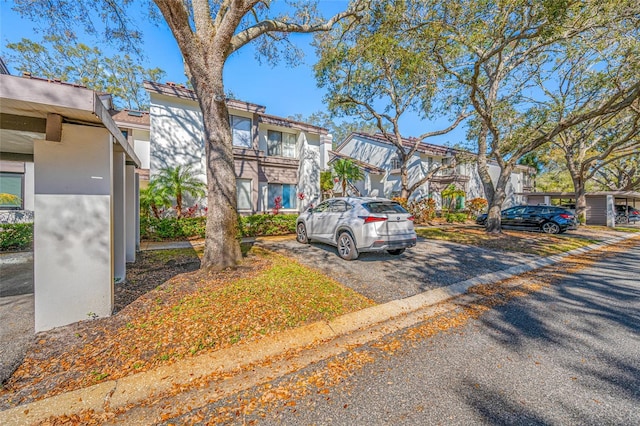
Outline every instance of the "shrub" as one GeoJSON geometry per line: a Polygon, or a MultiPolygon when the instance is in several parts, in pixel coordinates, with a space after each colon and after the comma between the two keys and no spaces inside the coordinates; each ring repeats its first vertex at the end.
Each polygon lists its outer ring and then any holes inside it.
{"type": "Polygon", "coordinates": [[[484,211],[488,205],[488,201],[483,198],[475,198],[467,201],[467,207],[469,211],[469,215],[477,216],[484,212],[484,211]]]}
{"type": "Polygon", "coordinates": [[[14,224],[0,224],[0,250],[22,250],[31,247],[33,240],[33,223],[16,223],[14,224]]]}
{"type": "Polygon", "coordinates": [[[287,235],[295,232],[297,214],[280,214],[276,215],[264,214],[255,214],[257,215],[243,216],[240,217],[240,232],[241,236],[246,237],[277,235],[287,235]]]}
{"type": "Polygon", "coordinates": [[[432,198],[424,198],[417,201],[411,202],[408,206],[408,210],[414,217],[414,221],[419,224],[427,222],[435,217],[436,209],[436,201],[432,198]]]}
{"type": "Polygon", "coordinates": [[[193,237],[204,237],[206,225],[206,217],[201,217],[185,218],[169,217],[160,219],[153,217],[140,217],[140,229],[141,239],[154,240],[177,239],[181,239],[193,237]]]}
{"type": "MultiPolygon", "coordinates": [[[[158,219],[154,217],[140,217],[140,228],[141,238],[147,240],[170,240],[203,237],[205,236],[206,222],[206,217],[202,217],[184,218],[170,217],[158,219]]],[[[238,231],[239,237],[249,237],[275,235],[287,235],[295,232],[296,214],[281,214],[277,215],[265,214],[257,214],[248,216],[239,216],[238,221],[238,231]]]]}
{"type": "Polygon", "coordinates": [[[445,216],[446,221],[449,223],[457,222],[458,223],[464,223],[467,219],[467,213],[461,212],[463,213],[447,213],[445,216]]]}

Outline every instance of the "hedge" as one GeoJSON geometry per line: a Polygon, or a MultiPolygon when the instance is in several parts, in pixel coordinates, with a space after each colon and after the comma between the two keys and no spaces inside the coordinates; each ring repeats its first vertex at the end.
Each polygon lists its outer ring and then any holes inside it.
{"type": "Polygon", "coordinates": [[[451,223],[456,222],[463,223],[467,220],[468,216],[467,213],[461,212],[457,213],[447,213],[445,216],[446,222],[451,223]]]}
{"type": "Polygon", "coordinates": [[[0,226],[0,250],[21,250],[26,249],[32,246],[33,238],[33,223],[22,223],[6,224],[2,223],[0,226]]]}
{"type": "MultiPolygon", "coordinates": [[[[202,237],[205,237],[206,217],[184,218],[179,219],[174,217],[158,219],[153,217],[150,218],[140,217],[140,227],[141,239],[150,240],[171,240],[202,237]]],[[[279,215],[265,214],[258,214],[249,216],[240,216],[238,225],[239,229],[239,237],[250,237],[274,235],[283,235],[290,234],[295,232],[296,214],[283,214],[279,215]]]]}

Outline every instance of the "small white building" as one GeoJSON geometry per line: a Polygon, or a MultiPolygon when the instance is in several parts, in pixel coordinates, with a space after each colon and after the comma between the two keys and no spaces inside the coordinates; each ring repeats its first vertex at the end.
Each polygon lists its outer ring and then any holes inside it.
{"type": "Polygon", "coordinates": [[[94,317],[110,316],[114,302],[114,283],[125,278],[126,263],[135,260],[137,238],[136,227],[138,220],[138,180],[135,171],[141,162],[95,91],[76,85],[25,76],[0,75],[0,188],[17,196],[19,202],[0,206],[5,216],[32,216],[34,227],[34,264],[35,330],[40,331],[94,317]]]}
{"type": "MultiPolygon", "coordinates": [[[[354,160],[363,171],[364,180],[354,184],[362,195],[388,197],[399,196],[401,189],[400,160],[397,153],[397,147],[379,134],[351,133],[332,153],[335,158],[348,158],[354,160]]],[[[442,201],[439,193],[452,184],[464,191],[466,196],[458,202],[464,206],[464,199],[485,198],[483,186],[477,171],[477,164],[473,161],[460,163],[453,168],[441,170],[414,192],[411,198],[416,199],[432,196],[440,206],[442,201]]],[[[456,153],[455,149],[437,145],[419,142],[418,148],[408,164],[409,185],[420,180],[431,170],[441,165],[450,162],[456,153]]],[[[520,204],[524,199],[518,194],[532,189],[532,168],[525,166],[516,166],[507,189],[507,197],[503,207],[520,204]]],[[[499,175],[499,166],[490,164],[490,174],[495,181],[499,175]]],[[[407,150],[415,147],[416,139],[408,138],[402,141],[407,150]]]]}
{"type": "MultiPolygon", "coordinates": [[[[282,200],[282,212],[297,212],[320,198],[320,172],[326,169],[332,144],[332,138],[327,129],[288,119],[267,114],[265,106],[229,99],[227,103],[232,131],[237,188],[237,202],[239,212],[248,214],[269,211],[275,206],[274,200],[280,196],[282,200]]],[[[202,114],[194,91],[180,85],[145,82],[145,88],[150,94],[150,167],[152,175],[162,168],[180,165],[191,165],[202,181],[206,181],[202,114]]]]}

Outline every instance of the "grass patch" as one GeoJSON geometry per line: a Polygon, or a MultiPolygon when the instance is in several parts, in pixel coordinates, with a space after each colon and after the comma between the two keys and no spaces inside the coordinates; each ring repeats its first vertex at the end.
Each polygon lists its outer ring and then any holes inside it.
{"type": "Polygon", "coordinates": [[[625,233],[636,233],[640,232],[640,228],[636,227],[632,227],[623,225],[619,225],[615,227],[609,227],[598,225],[589,225],[589,229],[592,229],[602,231],[624,232],[625,233]]]}
{"type": "Polygon", "coordinates": [[[532,232],[510,231],[504,231],[500,234],[490,234],[480,228],[464,227],[447,227],[435,228],[417,228],[416,233],[423,238],[448,241],[460,244],[470,245],[495,250],[526,253],[547,256],[572,250],[598,242],[598,240],[573,236],[569,234],[554,235],[532,232]]]}
{"type": "MultiPolygon", "coordinates": [[[[90,385],[107,378],[113,380],[180,359],[250,341],[319,320],[329,320],[343,314],[371,306],[375,303],[314,269],[309,268],[279,254],[254,247],[240,267],[217,272],[198,271],[178,275],[139,298],[112,317],[79,323],[49,334],[41,334],[22,364],[0,392],[0,407],[34,400],[90,385]]],[[[159,250],[152,255],[159,267],[175,259],[196,261],[198,254],[194,249],[159,250]]]]}

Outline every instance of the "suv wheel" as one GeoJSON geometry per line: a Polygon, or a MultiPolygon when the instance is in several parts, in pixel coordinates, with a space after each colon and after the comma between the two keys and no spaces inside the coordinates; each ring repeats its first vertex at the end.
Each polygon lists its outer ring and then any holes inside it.
{"type": "Polygon", "coordinates": [[[299,222],[296,228],[296,240],[300,243],[304,244],[308,244],[309,242],[308,236],[307,235],[305,223],[299,222]]]}
{"type": "Polygon", "coordinates": [[[542,225],[542,231],[549,234],[557,234],[561,231],[559,225],[554,222],[547,222],[542,225]]]}
{"type": "Polygon", "coordinates": [[[339,256],[343,259],[348,260],[355,260],[358,256],[358,252],[355,246],[355,242],[349,232],[344,231],[339,234],[337,247],[339,256]]]}

